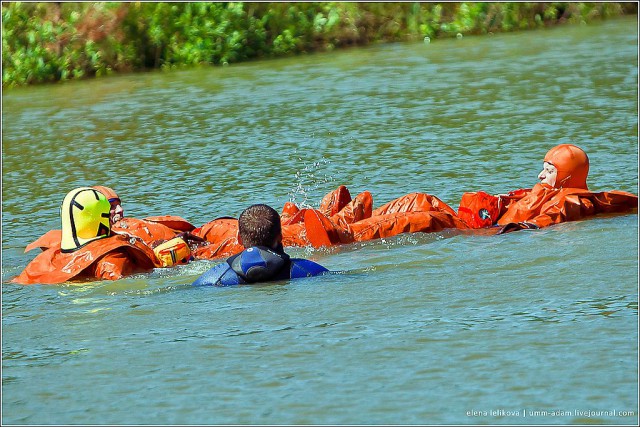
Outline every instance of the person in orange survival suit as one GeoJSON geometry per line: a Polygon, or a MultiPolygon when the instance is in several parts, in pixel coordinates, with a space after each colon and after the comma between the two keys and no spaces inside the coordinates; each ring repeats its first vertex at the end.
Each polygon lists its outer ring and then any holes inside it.
{"type": "MultiPolygon", "coordinates": [[[[156,267],[166,267],[188,262],[191,258],[191,246],[195,246],[202,240],[189,234],[195,227],[183,218],[171,215],[147,217],[143,219],[125,217],[120,197],[112,188],[104,186],[94,186],[93,188],[99,191],[106,196],[110,204],[110,221],[112,233],[122,234],[140,241],[156,251],[156,267]]],[[[51,230],[25,247],[25,253],[37,247],[44,250],[61,241],[61,230],[51,230]]]]}
{"type": "Polygon", "coordinates": [[[105,195],[93,188],[87,187],[79,187],[69,192],[65,197],[60,208],[62,227],[60,240],[36,256],[12,282],[20,284],[56,284],[78,279],[97,279],[116,280],[132,274],[153,270],[155,255],[149,247],[124,235],[112,234],[110,219],[110,204],[105,195]]]}
{"type": "Polygon", "coordinates": [[[593,192],[588,190],[587,179],[589,168],[589,158],[583,149],[571,144],[561,144],[548,151],[544,158],[543,169],[538,176],[540,182],[531,189],[522,189],[501,195],[493,196],[483,192],[464,193],[458,211],[459,216],[472,228],[481,228],[495,225],[500,226],[498,234],[525,229],[535,229],[567,221],[573,221],[602,213],[618,213],[631,211],[638,207],[638,196],[623,191],[593,192]]]}
{"type": "MultiPolygon", "coordinates": [[[[210,260],[230,256],[241,252],[246,248],[238,242],[238,220],[231,217],[222,217],[211,221],[193,230],[192,234],[207,241],[208,245],[201,246],[194,250],[193,254],[196,259],[206,259],[210,260]]],[[[372,196],[367,190],[352,199],[348,190],[343,184],[336,189],[324,196],[320,203],[318,211],[338,222],[345,224],[352,223],[371,216],[372,208],[372,196]]],[[[300,208],[290,201],[283,206],[281,217],[283,240],[283,246],[287,247],[294,246],[311,246],[312,242],[308,238],[308,232],[304,220],[306,212],[315,210],[308,208],[300,208]]]]}
{"type": "Polygon", "coordinates": [[[152,249],[156,255],[156,267],[169,267],[179,264],[184,264],[193,259],[192,251],[204,243],[202,239],[190,233],[196,227],[180,216],[169,215],[148,217],[141,219],[126,217],[122,208],[120,199],[113,189],[103,186],[94,186],[100,191],[106,195],[111,205],[112,228],[114,233],[127,235],[141,241],[152,249]]]}

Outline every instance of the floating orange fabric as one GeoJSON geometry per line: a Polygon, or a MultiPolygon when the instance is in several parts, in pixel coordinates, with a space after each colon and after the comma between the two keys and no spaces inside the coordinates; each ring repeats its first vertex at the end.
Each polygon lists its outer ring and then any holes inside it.
{"type": "Polygon", "coordinates": [[[245,249],[244,246],[239,244],[236,237],[233,237],[214,242],[210,242],[202,246],[199,245],[191,252],[195,259],[208,260],[214,260],[231,256],[241,252],[245,249]]]}
{"type": "Polygon", "coordinates": [[[454,214],[440,211],[429,211],[427,212],[400,212],[373,217],[350,225],[350,231],[353,233],[354,241],[362,241],[379,238],[391,237],[402,233],[425,232],[423,233],[436,232],[448,228],[466,229],[468,226],[454,214]]]}
{"type": "Polygon", "coordinates": [[[454,214],[438,211],[399,212],[375,216],[341,227],[318,211],[309,211],[305,216],[305,220],[308,236],[314,247],[329,246],[342,243],[348,243],[395,236],[402,233],[425,232],[436,232],[448,228],[468,229],[467,224],[454,214]]]}
{"type": "MultiPolygon", "coordinates": [[[[238,228],[238,220],[231,218],[220,218],[209,222],[191,232],[195,235],[206,240],[207,244],[201,245],[194,250],[193,254],[196,259],[215,259],[229,256],[241,252],[245,249],[237,240],[238,228]]],[[[339,209],[332,217],[337,223],[345,225],[371,216],[372,208],[372,198],[369,192],[362,193],[352,200],[346,187],[342,186],[326,195],[321,203],[324,212],[332,212],[339,209]]],[[[298,247],[311,246],[312,244],[308,236],[308,231],[304,222],[305,213],[314,210],[306,208],[301,209],[291,202],[287,202],[283,208],[281,216],[282,232],[282,244],[286,247],[298,247]]]]}
{"type": "Polygon", "coordinates": [[[207,243],[198,246],[193,252],[194,259],[207,259],[211,260],[230,256],[243,251],[245,248],[237,241],[238,227],[238,220],[233,218],[218,218],[207,223],[193,230],[192,234],[205,240],[207,243]]]}
{"type": "MultiPolygon", "coordinates": [[[[372,195],[368,192],[363,192],[343,206],[342,203],[347,200],[343,196],[344,192],[339,193],[333,192],[332,194],[338,194],[337,198],[331,200],[338,200],[341,207],[339,211],[330,218],[342,227],[352,223],[371,216],[372,208],[372,195]]],[[[325,209],[321,211],[307,208],[301,209],[282,226],[283,246],[296,246],[300,247],[309,246],[313,246],[312,242],[308,235],[309,231],[304,221],[308,212],[317,212],[321,215],[326,216],[321,212],[333,212],[335,205],[328,207],[325,204],[325,209]]],[[[344,191],[339,189],[337,191],[344,191]]]]}
{"type": "Polygon", "coordinates": [[[331,241],[337,243],[354,241],[342,228],[349,224],[370,217],[372,213],[372,206],[373,202],[371,194],[367,191],[360,194],[352,201],[349,191],[345,186],[341,185],[335,190],[329,193],[323,198],[319,210],[306,208],[300,210],[288,220],[288,224],[301,224],[295,228],[289,228],[289,233],[283,233],[283,246],[306,246],[311,245],[316,247],[329,246],[331,241]],[[307,227],[306,221],[307,217],[312,218],[313,227],[307,227]],[[316,227],[319,221],[327,227],[316,227]],[[330,221],[327,213],[336,212],[332,215],[330,221]],[[331,239],[327,238],[327,232],[330,233],[331,239]]]}
{"type": "Polygon", "coordinates": [[[328,217],[318,210],[312,209],[305,210],[304,223],[306,235],[312,246],[316,248],[323,247],[327,247],[338,244],[345,243],[350,243],[354,241],[352,234],[347,230],[333,222],[328,217]]]}
{"type": "Polygon", "coordinates": [[[341,211],[346,205],[352,201],[350,193],[346,186],[340,185],[337,189],[331,192],[324,196],[320,203],[318,210],[324,214],[324,215],[329,217],[334,215],[341,211]]]}
{"type": "Polygon", "coordinates": [[[439,211],[448,213],[452,215],[456,215],[456,212],[448,205],[435,196],[424,193],[414,193],[410,193],[393,200],[372,211],[372,217],[394,213],[439,211]]]}
{"type": "MultiPolygon", "coordinates": [[[[320,203],[318,210],[327,216],[331,216],[337,214],[352,201],[350,193],[348,189],[344,185],[340,185],[337,189],[330,192],[324,196],[320,203]]],[[[284,206],[281,215],[281,222],[283,226],[302,222],[304,218],[304,214],[308,208],[301,209],[291,202],[287,202],[284,206]]]]}
{"type": "Polygon", "coordinates": [[[238,232],[238,220],[234,218],[229,218],[225,217],[215,219],[193,230],[192,234],[209,242],[216,242],[231,237],[236,237],[238,232]]]}
{"type": "MultiPolygon", "coordinates": [[[[281,217],[281,222],[282,226],[295,224],[300,222],[303,221],[304,216],[304,212],[308,209],[306,208],[302,208],[304,209],[297,209],[297,211],[293,215],[286,217],[285,218],[281,217]]],[[[288,210],[291,212],[294,210],[290,209],[288,210]]]]}
{"type": "MultiPolygon", "coordinates": [[[[343,207],[336,213],[329,218],[338,225],[344,227],[354,223],[371,217],[372,215],[373,198],[370,192],[366,191],[361,193],[343,207]]],[[[318,211],[322,212],[324,211],[320,210],[318,211]]]]}
{"type": "Polygon", "coordinates": [[[60,248],[60,242],[41,253],[29,263],[22,273],[11,281],[23,285],[35,284],[58,284],[74,279],[97,279],[116,280],[131,274],[148,271],[154,268],[154,256],[150,248],[145,245],[130,242],[126,236],[116,235],[93,241],[73,252],[63,253],[60,248]]]}
{"type": "Polygon", "coordinates": [[[301,211],[294,203],[290,202],[286,202],[283,207],[281,214],[280,213],[281,222],[283,225],[291,223],[292,219],[301,211]]]}
{"type": "Polygon", "coordinates": [[[638,208],[638,196],[624,191],[594,192],[576,188],[555,188],[542,184],[536,184],[530,192],[519,200],[512,203],[504,214],[499,219],[497,223],[502,226],[512,223],[525,222],[534,224],[539,227],[543,227],[567,221],[573,221],[601,213],[612,213],[627,212],[638,208]]]}
{"type": "Polygon", "coordinates": [[[505,214],[509,207],[514,203],[526,196],[531,192],[530,188],[526,189],[520,189],[512,191],[506,194],[502,194],[495,196],[500,199],[500,212],[498,218],[505,214]]]}
{"type": "Polygon", "coordinates": [[[373,211],[370,216],[364,206],[371,206],[372,198],[370,192],[363,192],[355,200],[361,198],[363,206],[358,212],[365,212],[361,217],[345,216],[339,214],[329,218],[318,210],[309,210],[305,215],[305,223],[308,237],[314,247],[327,246],[343,243],[347,243],[394,236],[398,234],[410,232],[433,232],[448,228],[457,228],[464,229],[469,228],[456,214],[452,208],[434,196],[423,193],[413,193],[403,196],[388,203],[373,211]],[[344,217],[349,218],[343,222],[344,217]]]}
{"type": "Polygon", "coordinates": [[[169,240],[175,237],[179,232],[176,230],[167,226],[160,222],[150,221],[146,219],[141,219],[125,217],[112,226],[112,233],[121,234],[140,239],[143,242],[150,247],[153,247],[157,242],[169,240]]]}
{"type": "Polygon", "coordinates": [[[58,229],[59,230],[51,230],[46,233],[42,236],[26,246],[24,252],[28,252],[36,248],[42,249],[43,251],[57,244],[60,245],[62,235],[62,231],[58,229]]]}
{"type": "Polygon", "coordinates": [[[310,246],[311,244],[307,238],[306,233],[305,226],[303,222],[298,222],[298,223],[286,225],[282,225],[282,242],[283,246],[292,247],[290,246],[299,247],[310,246]]]}
{"type": "Polygon", "coordinates": [[[354,241],[353,235],[349,228],[349,225],[371,218],[373,200],[370,192],[365,191],[352,200],[337,213],[330,217],[328,217],[320,210],[309,209],[305,210],[304,225],[308,241],[313,247],[330,246],[333,244],[350,243],[354,241]]]}

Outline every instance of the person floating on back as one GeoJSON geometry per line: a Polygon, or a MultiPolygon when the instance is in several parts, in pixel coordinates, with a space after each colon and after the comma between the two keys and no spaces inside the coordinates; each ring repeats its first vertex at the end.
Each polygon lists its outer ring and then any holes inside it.
{"type": "Polygon", "coordinates": [[[589,159],[583,149],[571,144],[561,144],[548,151],[544,158],[543,170],[538,176],[540,183],[529,189],[522,189],[495,196],[481,191],[464,193],[457,213],[443,201],[434,196],[424,193],[412,193],[398,198],[375,210],[367,217],[346,223],[335,215],[331,217],[317,210],[306,210],[304,218],[306,237],[314,247],[328,246],[394,236],[402,233],[425,232],[435,232],[448,228],[463,230],[474,229],[496,229],[497,234],[526,229],[536,229],[563,222],[580,220],[597,214],[634,212],[638,206],[638,196],[628,192],[615,190],[602,192],[589,191],[586,182],[589,170],[589,159]]]}
{"type": "Polygon", "coordinates": [[[193,282],[193,286],[226,286],[315,276],[329,272],[326,268],[314,262],[304,259],[292,258],[284,252],[282,244],[282,229],[280,215],[272,208],[263,204],[255,204],[244,210],[238,218],[238,240],[246,249],[240,253],[230,257],[223,263],[217,265],[200,276],[197,280],[193,282]]]}
{"type": "Polygon", "coordinates": [[[531,189],[522,189],[495,196],[482,192],[465,193],[460,201],[459,216],[472,228],[481,228],[499,225],[498,235],[524,229],[536,229],[568,221],[575,221],[599,214],[632,212],[638,208],[638,196],[628,192],[616,190],[597,192],[589,191],[587,184],[589,168],[589,159],[585,151],[572,144],[560,144],[550,149],[546,154],[543,161],[543,170],[537,175],[540,182],[531,189]]]}
{"type": "Polygon", "coordinates": [[[82,280],[99,279],[116,280],[132,274],[151,271],[154,267],[154,253],[148,246],[135,240],[131,242],[128,236],[112,233],[110,219],[110,204],[106,196],[94,188],[81,187],[73,190],[66,195],[60,208],[62,229],[60,240],[51,242],[51,246],[47,248],[29,263],[21,274],[12,280],[13,283],[24,284],[57,284],[72,280],[82,280]]]}
{"type": "MultiPolygon", "coordinates": [[[[191,244],[195,247],[204,240],[190,234],[195,227],[181,217],[170,215],[148,217],[141,219],[125,217],[120,197],[112,188],[104,186],[93,186],[92,188],[103,194],[107,199],[110,205],[110,220],[111,233],[124,235],[137,240],[154,250],[154,263],[156,267],[168,267],[189,262],[192,258],[191,253],[191,244]]],[[[62,231],[58,229],[49,231],[25,248],[25,253],[38,247],[43,251],[60,243],[62,236],[62,231]]]]}

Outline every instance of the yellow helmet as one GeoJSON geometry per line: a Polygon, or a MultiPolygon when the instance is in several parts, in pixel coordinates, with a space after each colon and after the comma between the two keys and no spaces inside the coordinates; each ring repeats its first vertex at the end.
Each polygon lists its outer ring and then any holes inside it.
{"type": "Polygon", "coordinates": [[[89,242],[102,238],[110,236],[110,204],[105,195],[95,189],[88,187],[80,187],[69,192],[65,197],[61,206],[62,235],[61,246],[62,252],[72,252],[77,250],[89,242]]]}

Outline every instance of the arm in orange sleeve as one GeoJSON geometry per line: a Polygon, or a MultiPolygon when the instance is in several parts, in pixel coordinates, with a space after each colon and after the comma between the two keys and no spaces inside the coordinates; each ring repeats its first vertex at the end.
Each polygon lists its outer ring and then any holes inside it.
{"type": "Polygon", "coordinates": [[[638,198],[634,194],[615,191],[594,193],[585,191],[575,194],[568,194],[560,193],[558,197],[550,200],[543,206],[539,215],[530,221],[540,227],[542,227],[567,221],[574,221],[578,220],[601,213],[617,213],[630,211],[637,208],[638,198]]]}
{"type": "Polygon", "coordinates": [[[581,218],[581,207],[578,195],[568,197],[556,197],[549,200],[537,209],[532,209],[528,211],[525,209],[520,209],[515,212],[511,212],[511,220],[505,221],[508,216],[503,217],[499,222],[502,227],[497,234],[503,234],[524,229],[536,229],[567,221],[576,220],[581,218]]]}
{"type": "Polygon", "coordinates": [[[38,247],[43,250],[43,251],[60,243],[62,236],[61,230],[50,230],[42,236],[35,241],[26,246],[24,253],[28,252],[38,247]]]}
{"type": "MultiPolygon", "coordinates": [[[[560,190],[552,197],[546,199],[538,209],[533,209],[527,213],[526,210],[520,209],[518,215],[510,215],[511,221],[500,223],[504,226],[497,234],[503,234],[507,232],[530,228],[540,228],[568,221],[576,221],[596,214],[602,212],[610,212],[616,210],[611,204],[603,201],[605,193],[594,193],[582,190],[577,190],[568,189],[564,190],[560,190]]],[[[624,211],[622,204],[617,204],[617,211],[624,211]]]]}

